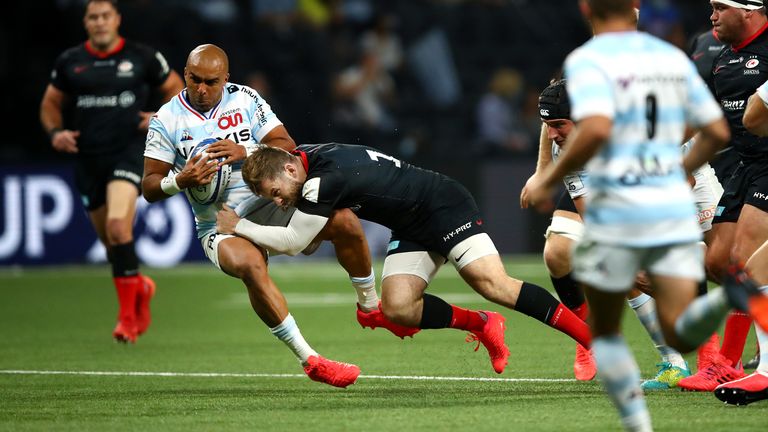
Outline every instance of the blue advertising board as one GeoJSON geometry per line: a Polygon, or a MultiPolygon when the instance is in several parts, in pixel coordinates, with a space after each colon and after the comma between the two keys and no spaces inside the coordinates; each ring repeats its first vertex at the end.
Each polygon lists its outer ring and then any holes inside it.
{"type": "MultiPolygon", "coordinates": [[[[104,262],[106,258],[105,250],[98,240],[74,184],[72,168],[65,165],[48,166],[1,166],[0,171],[0,266],[17,265],[43,265],[98,262],[104,262]]],[[[184,195],[179,194],[161,202],[150,204],[141,197],[137,202],[137,215],[134,230],[137,255],[144,264],[157,267],[167,267],[185,261],[206,259],[196,238],[192,213],[184,195]]]]}

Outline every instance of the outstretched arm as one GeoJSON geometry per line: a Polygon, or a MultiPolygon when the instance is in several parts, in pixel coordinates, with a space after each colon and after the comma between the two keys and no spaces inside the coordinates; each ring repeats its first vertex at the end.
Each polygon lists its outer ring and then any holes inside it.
{"type": "Polygon", "coordinates": [[[296,210],[287,226],[270,226],[260,225],[245,219],[241,219],[231,208],[224,206],[217,216],[217,232],[225,234],[234,234],[247,239],[256,244],[269,250],[292,256],[301,252],[313,241],[322,230],[328,221],[327,217],[309,214],[296,210]]]}

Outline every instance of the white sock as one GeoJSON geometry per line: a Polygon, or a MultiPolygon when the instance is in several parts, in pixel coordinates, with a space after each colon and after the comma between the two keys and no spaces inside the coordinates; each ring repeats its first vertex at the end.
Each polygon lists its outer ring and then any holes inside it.
{"type": "Polygon", "coordinates": [[[378,308],[379,298],[376,291],[374,270],[372,268],[370,275],[366,277],[350,277],[351,282],[357,294],[359,307],[365,312],[369,312],[378,308]]]}
{"type": "Polygon", "coordinates": [[[640,385],[640,374],[639,369],[623,337],[616,335],[597,337],[593,339],[592,348],[597,367],[598,375],[606,392],[619,412],[623,426],[626,430],[637,431],[651,431],[651,418],[640,385]]]}
{"type": "Polygon", "coordinates": [[[628,300],[629,305],[633,309],[641,323],[652,340],[655,347],[659,353],[663,362],[668,362],[673,366],[688,369],[687,364],[681,354],[666,344],[656,311],[655,299],[642,292],[639,296],[628,300]]]}
{"type": "Polygon", "coordinates": [[[293,352],[303,365],[305,364],[310,356],[317,355],[319,354],[311,348],[302,335],[292,315],[289,313],[285,319],[278,326],[269,329],[277,338],[285,343],[293,352]]]}
{"type": "Polygon", "coordinates": [[[675,324],[675,331],[679,338],[691,347],[697,347],[712,335],[717,329],[722,321],[731,309],[726,297],[723,288],[710,290],[707,294],[698,297],[692,302],[678,318],[675,324]]]}

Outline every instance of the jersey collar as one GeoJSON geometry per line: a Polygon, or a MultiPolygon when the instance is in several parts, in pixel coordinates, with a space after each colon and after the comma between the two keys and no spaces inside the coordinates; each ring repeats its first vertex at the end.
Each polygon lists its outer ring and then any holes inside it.
{"type": "Polygon", "coordinates": [[[184,107],[191,112],[201,120],[205,121],[205,120],[214,118],[218,112],[218,110],[224,98],[223,93],[221,99],[213,108],[206,113],[201,113],[192,107],[188,100],[187,95],[187,90],[183,89],[178,95],[179,100],[184,107]]]}
{"type": "Polygon", "coordinates": [[[737,45],[732,45],[733,52],[737,52],[744,48],[748,45],[758,37],[763,34],[768,27],[768,22],[765,23],[757,32],[748,38],[744,41],[737,45]]]}
{"type": "Polygon", "coordinates": [[[84,45],[87,52],[93,56],[100,59],[104,59],[109,57],[119,52],[124,48],[125,44],[125,40],[123,37],[119,37],[118,43],[112,50],[104,52],[105,51],[99,51],[94,48],[89,40],[86,41],[84,45]]]}
{"type": "Polygon", "coordinates": [[[296,156],[299,156],[302,162],[303,167],[306,173],[308,173],[308,159],[306,153],[302,151],[298,150],[294,150],[290,153],[296,156]]]}

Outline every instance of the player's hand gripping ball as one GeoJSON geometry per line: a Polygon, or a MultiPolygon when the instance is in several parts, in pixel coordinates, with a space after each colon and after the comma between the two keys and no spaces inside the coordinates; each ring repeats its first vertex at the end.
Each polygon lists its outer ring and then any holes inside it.
{"type": "MultiPolygon", "coordinates": [[[[204,205],[215,203],[226,188],[229,182],[232,170],[231,165],[227,164],[221,166],[214,175],[210,183],[206,184],[187,188],[186,190],[190,199],[199,204],[204,205]]],[[[196,145],[190,154],[190,159],[200,153],[204,156],[207,155],[206,150],[209,146],[218,141],[213,138],[207,138],[196,145]]],[[[221,163],[225,158],[221,157],[216,160],[221,163]]]]}

